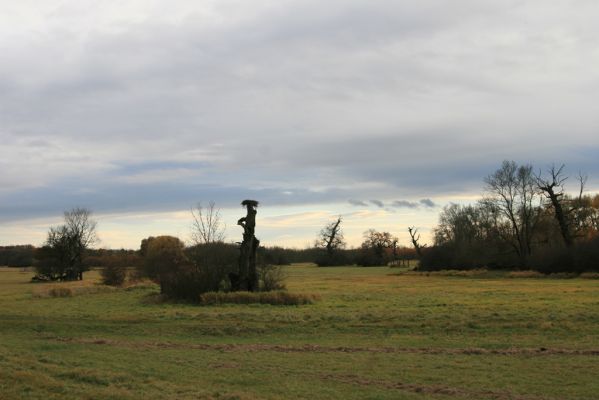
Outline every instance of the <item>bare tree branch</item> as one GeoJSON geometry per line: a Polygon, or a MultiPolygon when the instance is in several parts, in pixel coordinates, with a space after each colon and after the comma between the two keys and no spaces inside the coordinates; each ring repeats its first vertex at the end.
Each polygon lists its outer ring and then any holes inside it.
{"type": "Polygon", "coordinates": [[[194,207],[191,208],[192,219],[191,238],[194,244],[204,244],[224,241],[225,237],[225,231],[226,227],[222,222],[221,214],[214,201],[210,201],[207,208],[204,208],[200,202],[194,207]]]}

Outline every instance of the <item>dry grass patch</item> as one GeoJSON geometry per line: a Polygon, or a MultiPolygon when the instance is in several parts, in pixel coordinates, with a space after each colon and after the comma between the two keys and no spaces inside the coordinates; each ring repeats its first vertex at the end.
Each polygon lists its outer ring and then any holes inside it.
{"type": "Polygon", "coordinates": [[[480,269],[462,270],[456,270],[452,269],[448,270],[430,271],[409,271],[404,273],[404,275],[414,275],[437,276],[462,277],[489,277],[490,271],[484,268],[480,269]]]}
{"type": "Polygon", "coordinates": [[[75,285],[64,284],[64,285],[50,285],[37,288],[34,289],[32,295],[35,298],[55,298],[70,297],[91,294],[111,292],[117,289],[109,286],[93,284],[75,285]]]}
{"type": "Polygon", "coordinates": [[[537,271],[529,270],[525,270],[523,271],[512,271],[508,273],[507,277],[510,278],[542,278],[547,276],[537,271]]]}
{"type": "Polygon", "coordinates": [[[291,293],[286,291],[256,292],[241,292],[230,292],[226,293],[220,292],[211,292],[205,293],[200,296],[200,303],[204,305],[233,304],[259,304],[282,305],[298,305],[311,304],[320,297],[316,295],[310,294],[291,293]]]}

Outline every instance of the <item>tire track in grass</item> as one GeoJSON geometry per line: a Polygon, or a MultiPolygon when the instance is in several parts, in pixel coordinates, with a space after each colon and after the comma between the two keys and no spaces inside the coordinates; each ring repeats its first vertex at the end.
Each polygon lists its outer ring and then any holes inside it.
{"type": "Polygon", "coordinates": [[[297,345],[251,344],[213,344],[191,343],[162,342],[146,341],[140,342],[98,338],[82,338],[56,337],[44,337],[44,339],[65,343],[95,345],[102,345],[132,348],[155,349],[184,349],[207,350],[231,352],[261,352],[266,351],[288,353],[301,352],[324,353],[357,353],[361,352],[370,353],[424,354],[437,355],[510,355],[539,356],[554,355],[577,356],[599,356],[599,349],[584,349],[550,348],[541,347],[537,348],[516,348],[496,349],[474,348],[410,348],[388,347],[358,347],[336,346],[324,346],[311,344],[297,345]]]}
{"type": "Polygon", "coordinates": [[[326,381],[349,384],[368,387],[376,387],[391,390],[397,390],[420,394],[437,395],[442,395],[458,397],[493,400],[558,400],[553,398],[535,395],[524,395],[518,394],[508,391],[480,390],[470,390],[466,389],[440,385],[426,385],[407,383],[378,379],[373,379],[357,375],[343,375],[325,374],[318,377],[326,381]]]}

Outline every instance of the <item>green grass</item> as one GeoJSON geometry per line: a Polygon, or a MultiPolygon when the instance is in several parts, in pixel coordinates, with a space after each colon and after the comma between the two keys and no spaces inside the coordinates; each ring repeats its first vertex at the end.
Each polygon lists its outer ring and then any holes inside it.
{"type": "Polygon", "coordinates": [[[0,267],[0,399],[143,399],[147,398],[208,399],[570,399],[597,399],[599,384],[599,279],[548,279],[510,278],[500,273],[478,273],[475,277],[437,274],[404,274],[400,268],[382,268],[286,266],[288,290],[294,293],[320,296],[314,304],[295,306],[276,306],[261,304],[204,306],[153,302],[158,288],[149,284],[122,289],[104,288],[95,284],[99,278],[96,272],[87,273],[83,282],[59,284],[29,284],[31,273],[0,267]],[[55,288],[70,288],[71,297],[45,295],[55,288]]]}

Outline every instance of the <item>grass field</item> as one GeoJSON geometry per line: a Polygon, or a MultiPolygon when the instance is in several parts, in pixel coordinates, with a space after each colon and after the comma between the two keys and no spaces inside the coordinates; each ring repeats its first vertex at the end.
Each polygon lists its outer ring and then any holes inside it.
{"type": "Polygon", "coordinates": [[[73,297],[48,297],[51,284],[30,284],[31,273],[0,267],[0,399],[163,399],[502,399],[599,399],[599,279],[547,279],[507,278],[499,274],[471,277],[406,274],[397,269],[382,268],[287,266],[289,291],[321,295],[316,304],[299,306],[244,305],[201,306],[182,304],[161,304],[153,300],[157,290],[152,284],[116,290],[96,285],[97,272],[87,273],[84,281],[60,285],[72,287],[73,297]]]}

